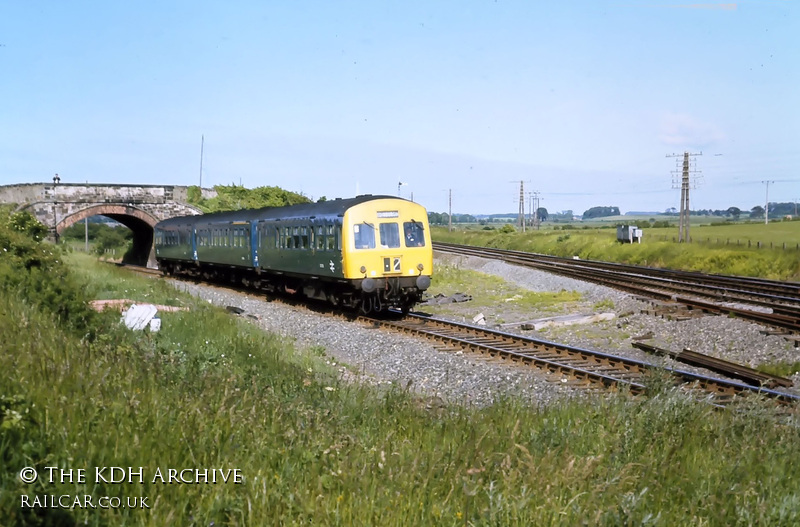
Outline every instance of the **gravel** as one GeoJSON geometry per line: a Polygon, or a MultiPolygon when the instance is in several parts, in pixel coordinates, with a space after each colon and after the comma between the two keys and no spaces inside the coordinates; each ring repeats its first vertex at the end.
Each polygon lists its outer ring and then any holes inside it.
{"type": "MultiPolygon", "coordinates": [[[[339,371],[344,381],[408,387],[423,396],[429,405],[452,403],[480,406],[490,405],[501,397],[518,397],[531,405],[546,405],[565,398],[586,396],[586,392],[549,379],[537,370],[454,350],[440,350],[423,340],[319,314],[300,307],[265,300],[264,296],[249,294],[187,282],[175,282],[176,287],[220,306],[234,306],[243,309],[249,320],[263,329],[293,340],[300,349],[324,349],[328,362],[339,371]]],[[[592,313],[595,305],[601,302],[603,312],[615,313],[610,321],[529,331],[522,330],[520,325],[503,325],[504,331],[663,364],[685,370],[707,372],[649,355],[631,346],[633,336],[650,336],[643,342],[677,351],[687,348],[754,367],[762,363],[798,360],[798,350],[781,336],[765,335],[762,326],[728,317],[708,316],[678,321],[642,313],[653,308],[651,303],[609,288],[535,270],[526,269],[487,259],[437,255],[437,264],[455,265],[502,277],[520,287],[534,291],[579,291],[583,301],[569,307],[575,313],[592,313]]],[[[515,312],[502,304],[493,312],[482,311],[489,327],[501,314],[504,324],[533,320],[553,313],[515,312]]],[[[477,312],[465,302],[446,318],[469,321],[477,312]]],[[[795,384],[800,383],[800,375],[794,375],[795,384]]]]}

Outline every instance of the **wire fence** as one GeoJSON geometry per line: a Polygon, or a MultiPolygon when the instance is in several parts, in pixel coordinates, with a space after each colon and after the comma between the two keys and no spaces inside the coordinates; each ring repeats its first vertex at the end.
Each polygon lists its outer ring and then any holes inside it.
{"type": "MultiPolygon", "coordinates": [[[[729,246],[763,249],[800,250],[800,243],[790,242],[768,242],[756,241],[748,239],[740,239],[713,237],[698,238],[689,236],[688,243],[699,244],[729,246]]],[[[678,236],[658,235],[652,238],[678,243],[678,236]]]]}

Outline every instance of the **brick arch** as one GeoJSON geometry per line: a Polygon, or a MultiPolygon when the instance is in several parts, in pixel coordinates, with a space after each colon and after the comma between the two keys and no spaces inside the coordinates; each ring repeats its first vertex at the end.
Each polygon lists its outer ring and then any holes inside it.
{"type": "Polygon", "coordinates": [[[132,264],[155,266],[155,256],[153,243],[154,235],[154,227],[159,220],[150,213],[129,205],[111,204],[101,204],[87,207],[64,218],[56,225],[56,231],[59,235],[65,229],[89,217],[100,215],[106,216],[122,224],[131,230],[133,234],[133,246],[132,251],[124,256],[123,262],[132,264]]]}
{"type": "Polygon", "coordinates": [[[152,229],[159,220],[151,214],[138,208],[126,205],[108,204],[89,206],[64,218],[57,224],[56,230],[59,235],[63,230],[80,221],[86,218],[98,215],[102,215],[110,217],[131,228],[126,222],[119,219],[121,217],[127,217],[134,218],[146,224],[152,229]]]}

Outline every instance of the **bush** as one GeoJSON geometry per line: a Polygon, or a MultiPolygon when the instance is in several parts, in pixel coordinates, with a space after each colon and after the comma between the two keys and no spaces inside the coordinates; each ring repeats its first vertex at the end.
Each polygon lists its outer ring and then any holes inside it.
{"type": "Polygon", "coordinates": [[[0,218],[0,252],[4,256],[0,260],[0,288],[11,291],[27,303],[40,307],[54,315],[60,323],[80,332],[85,332],[90,326],[94,314],[88,305],[83,286],[70,273],[62,258],[61,248],[44,241],[41,234],[44,227],[34,219],[14,214],[5,218],[0,218]]]}

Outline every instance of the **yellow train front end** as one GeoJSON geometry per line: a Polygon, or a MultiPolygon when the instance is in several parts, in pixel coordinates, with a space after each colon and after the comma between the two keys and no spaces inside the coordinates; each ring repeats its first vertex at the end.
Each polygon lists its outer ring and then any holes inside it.
{"type": "Polygon", "coordinates": [[[423,293],[430,285],[433,268],[433,254],[426,208],[405,199],[385,197],[363,202],[349,208],[344,214],[342,233],[342,251],[344,276],[361,295],[360,305],[363,312],[377,312],[392,308],[407,312],[420,300],[423,293]]]}

